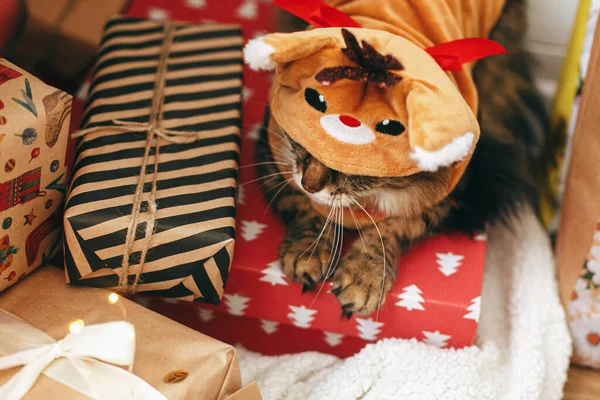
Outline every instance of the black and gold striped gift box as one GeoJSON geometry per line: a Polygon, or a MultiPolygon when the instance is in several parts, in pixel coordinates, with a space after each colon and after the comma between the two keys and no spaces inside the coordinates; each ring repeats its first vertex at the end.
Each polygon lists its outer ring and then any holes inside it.
{"type": "Polygon", "coordinates": [[[75,284],[114,288],[126,292],[137,292],[192,301],[219,302],[231,263],[235,236],[235,197],[240,138],[240,101],[242,78],[242,36],[238,27],[226,25],[184,25],[120,17],[107,22],[80,131],[73,177],[65,211],[65,263],[68,282],[75,284]]]}

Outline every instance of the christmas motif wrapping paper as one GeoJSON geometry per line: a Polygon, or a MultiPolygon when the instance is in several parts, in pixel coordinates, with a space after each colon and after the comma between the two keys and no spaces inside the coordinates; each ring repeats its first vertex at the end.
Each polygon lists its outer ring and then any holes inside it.
{"type": "Polygon", "coordinates": [[[585,263],[576,282],[567,305],[569,321],[574,347],[573,361],[579,364],[600,368],[600,222],[599,220],[594,233],[592,245],[585,263]]]}
{"type": "MultiPolygon", "coordinates": [[[[194,331],[144,308],[126,299],[114,296],[110,291],[97,288],[74,287],[65,284],[62,269],[49,265],[42,268],[16,288],[0,296],[0,309],[7,311],[58,340],[64,338],[73,322],[83,326],[87,326],[115,321],[125,321],[133,324],[135,331],[135,354],[132,372],[159,391],[168,399],[221,400],[237,393],[250,393],[256,397],[239,397],[260,400],[256,387],[249,386],[244,390],[234,349],[230,346],[194,331]]],[[[90,398],[61,382],[60,374],[54,378],[42,374],[25,398],[30,399],[48,399],[48,392],[56,399],[85,399],[90,398]]],[[[4,384],[18,369],[0,371],[0,385],[4,384]]],[[[111,383],[119,386],[120,381],[111,383]]]]}
{"type": "MultiPolygon", "coordinates": [[[[344,357],[352,355],[370,342],[385,338],[414,338],[441,348],[459,348],[474,344],[480,311],[481,294],[486,245],[485,236],[481,234],[475,238],[459,235],[430,237],[415,247],[401,259],[398,278],[380,311],[367,317],[353,316],[349,319],[342,318],[340,305],[334,295],[329,292],[332,287],[329,281],[319,286],[315,292],[302,293],[301,285],[289,281],[283,276],[278,258],[278,250],[284,227],[266,208],[266,204],[259,195],[259,185],[243,185],[248,195],[239,206],[238,225],[240,232],[232,267],[222,304],[218,306],[187,304],[166,299],[149,299],[146,306],[181,323],[231,344],[239,343],[251,350],[269,354],[277,354],[313,350],[330,353],[344,357]]],[[[241,160],[247,160],[244,147],[241,160]]]]}
{"type": "Polygon", "coordinates": [[[72,100],[71,96],[46,84],[4,59],[0,58],[0,292],[12,285],[54,256],[60,249],[61,215],[65,192],[65,160],[72,100]]]}
{"type": "Polygon", "coordinates": [[[242,38],[238,27],[233,25],[193,25],[120,17],[107,22],[81,124],[72,181],[65,211],[65,263],[68,283],[99,286],[182,299],[218,303],[229,274],[235,239],[235,196],[239,153],[242,70],[242,38]]]}

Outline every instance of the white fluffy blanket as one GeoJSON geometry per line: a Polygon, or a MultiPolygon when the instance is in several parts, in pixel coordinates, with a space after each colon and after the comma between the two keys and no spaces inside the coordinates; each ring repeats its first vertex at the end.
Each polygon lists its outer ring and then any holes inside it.
{"type": "Polygon", "coordinates": [[[561,398],[569,361],[571,345],[564,314],[558,299],[553,259],[548,238],[531,211],[526,210],[511,223],[512,227],[494,226],[488,229],[489,244],[483,290],[481,314],[477,345],[459,350],[442,350],[411,340],[387,339],[368,346],[358,354],[344,361],[329,355],[314,353],[266,357],[238,348],[244,381],[257,381],[265,400],[361,399],[366,400],[405,399],[452,399],[467,400],[504,399],[508,400],[527,399],[553,400],[561,398]]]}

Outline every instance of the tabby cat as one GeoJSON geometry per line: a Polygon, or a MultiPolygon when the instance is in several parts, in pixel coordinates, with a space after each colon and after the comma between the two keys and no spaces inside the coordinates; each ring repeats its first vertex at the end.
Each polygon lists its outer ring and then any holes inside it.
{"type": "MultiPolygon", "coordinates": [[[[478,117],[481,127],[481,137],[465,174],[450,196],[434,204],[430,199],[439,197],[440,191],[446,191],[447,181],[443,172],[421,172],[407,177],[389,178],[349,175],[328,168],[282,131],[267,113],[261,140],[257,150],[257,161],[260,175],[266,178],[263,185],[267,199],[287,225],[287,232],[280,249],[281,265],[286,276],[293,281],[301,282],[305,291],[316,289],[321,281],[333,279],[333,292],[341,303],[342,315],[349,317],[354,313],[367,316],[381,306],[397,275],[399,257],[421,238],[431,233],[455,231],[471,234],[485,229],[487,224],[506,220],[524,203],[535,204],[540,155],[547,126],[545,108],[532,82],[532,62],[522,46],[526,23],[526,0],[507,0],[490,37],[503,45],[509,54],[478,61],[472,73],[479,93],[478,117]],[[352,208],[344,207],[344,199],[359,199],[360,207],[371,213],[384,213],[389,217],[359,231],[361,236],[341,255],[342,226],[354,217],[352,208]],[[315,210],[311,199],[322,203],[329,201],[334,205],[328,218],[315,210]],[[267,130],[275,131],[279,139],[276,144],[269,145],[267,130]]],[[[303,29],[288,15],[279,15],[279,23],[285,32],[303,29]]]]}

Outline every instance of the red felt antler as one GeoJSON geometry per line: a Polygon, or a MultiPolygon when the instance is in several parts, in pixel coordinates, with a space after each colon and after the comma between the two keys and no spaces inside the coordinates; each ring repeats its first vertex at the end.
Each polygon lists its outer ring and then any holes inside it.
{"type": "MultiPolygon", "coordinates": [[[[500,54],[505,54],[506,50],[497,42],[483,38],[467,38],[444,43],[425,49],[436,61],[444,71],[458,71],[462,69],[462,65],[471,62],[487,57],[500,54]]],[[[354,19],[335,8],[318,0],[274,0],[273,4],[285,10],[318,28],[335,27],[361,27],[354,19]]]]}

